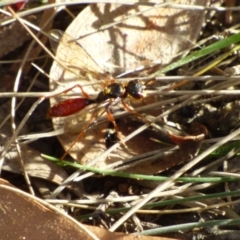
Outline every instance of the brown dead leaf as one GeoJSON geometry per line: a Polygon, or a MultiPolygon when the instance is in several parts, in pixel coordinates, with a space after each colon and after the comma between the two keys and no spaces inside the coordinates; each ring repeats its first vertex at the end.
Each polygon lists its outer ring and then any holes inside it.
{"type": "MultiPolygon", "coordinates": [[[[188,11],[180,9],[161,8],[159,7],[150,9],[145,6],[133,6],[96,4],[98,5],[92,5],[83,11],[68,28],[66,36],[71,36],[72,41],[65,41],[61,42],[56,54],[59,62],[54,62],[50,73],[51,79],[58,80],[59,83],[63,83],[65,87],[57,85],[55,81],[51,81],[50,86],[51,89],[65,89],[77,84],[89,84],[92,79],[93,74],[84,78],[82,73],[86,74],[86,69],[94,70],[97,63],[103,71],[99,70],[101,73],[107,71],[115,74],[124,69],[131,69],[136,67],[147,61],[150,62],[161,59],[163,65],[168,63],[175,59],[177,54],[189,48],[195,41],[201,28],[204,16],[204,13],[200,11],[188,11]],[[121,23],[109,28],[108,25],[121,20],[121,23]],[[79,45],[83,46],[87,53],[81,49],[79,45]],[[106,30],[98,30],[106,27],[106,30]],[[77,42],[73,40],[80,38],[77,42]],[[118,68],[112,67],[116,64],[118,68]],[[85,57],[89,54],[92,57],[85,57]],[[78,77],[81,79],[77,82],[78,77]]],[[[73,158],[84,164],[94,159],[106,150],[104,141],[105,133],[108,123],[102,123],[91,127],[86,131],[85,136],[75,143],[71,149],[70,153],[73,158]]],[[[66,152],[73,142],[77,139],[78,135],[86,124],[89,112],[80,112],[72,117],[60,118],[53,118],[53,124],[56,129],[69,125],[73,125],[74,132],[65,131],[66,133],[58,137],[66,152]]],[[[104,167],[107,163],[115,161],[118,159],[124,160],[140,153],[128,146],[128,150],[121,147],[106,159],[100,159],[97,166],[104,167]]],[[[84,91],[88,93],[91,97],[95,98],[99,92],[102,83],[98,83],[99,87],[85,86],[84,91]]],[[[207,0],[187,0],[180,3],[203,5],[209,4],[207,0]]],[[[59,101],[62,96],[50,99],[52,105],[59,101]]],[[[74,88],[74,92],[81,92],[78,88],[74,88]]],[[[144,146],[142,139],[139,145],[144,146]]],[[[102,73],[99,78],[102,80],[102,73]]]]}
{"type": "MultiPolygon", "coordinates": [[[[146,161],[148,162],[141,163],[131,168],[126,169],[126,171],[131,173],[134,172],[134,173],[149,174],[158,173],[184,162],[189,161],[194,157],[196,156],[199,150],[201,143],[205,136],[205,129],[206,128],[202,127],[202,132],[199,132],[199,135],[194,136],[192,135],[188,135],[182,136],[173,134],[169,132],[169,137],[174,143],[178,145],[179,149],[173,151],[166,155],[167,156],[160,157],[156,160],[146,161]]],[[[145,144],[141,144],[142,147],[145,144]]],[[[199,128],[200,130],[200,125],[199,128]]],[[[191,127],[190,128],[192,131],[191,127]]]]}
{"type": "MultiPolygon", "coordinates": [[[[61,185],[69,176],[63,168],[50,161],[45,159],[41,157],[41,153],[34,149],[24,144],[21,148],[21,154],[24,164],[25,170],[30,177],[35,177],[41,179],[43,179],[56,184],[61,185]]],[[[22,174],[23,172],[20,162],[19,156],[15,148],[6,154],[2,168],[3,170],[18,174],[22,174]]],[[[72,191],[78,196],[81,197],[82,193],[79,187],[76,183],[69,183],[68,188],[72,191]]]]}
{"type": "Polygon", "coordinates": [[[177,239],[161,237],[142,236],[140,237],[135,235],[120,233],[115,233],[107,231],[107,230],[92,226],[82,225],[84,228],[80,228],[77,224],[70,219],[50,209],[41,203],[22,192],[18,190],[17,192],[13,190],[16,189],[3,179],[0,179],[0,194],[1,198],[0,205],[1,220],[0,229],[0,240],[25,239],[32,239],[36,240],[49,239],[68,239],[66,240],[84,239],[88,240],[93,239],[84,229],[85,228],[96,236],[96,239],[116,239],[135,240],[139,239],[146,240],[177,240],[177,239]]]}
{"type": "MultiPolygon", "coordinates": [[[[41,153],[34,149],[26,145],[21,145],[21,152],[23,160],[25,164],[25,169],[30,176],[35,177],[41,178],[55,183],[59,185],[65,180],[68,176],[65,171],[54,163],[42,158],[41,153]]],[[[13,173],[22,174],[22,169],[20,163],[19,156],[16,147],[12,147],[5,156],[4,163],[2,169],[13,173]]],[[[0,146],[1,144],[0,152],[4,150],[4,147],[7,143],[12,134],[11,121],[6,121],[4,125],[1,129],[0,140],[0,146]]],[[[7,101],[1,105],[0,112],[0,122],[4,122],[8,112],[11,108],[11,101],[7,101]]],[[[27,133],[27,124],[22,129],[22,133],[27,133]]]]}
{"type": "MultiPolygon", "coordinates": [[[[145,65],[146,62],[151,62],[157,60],[161,60],[162,66],[169,63],[175,58],[177,54],[188,49],[193,45],[197,38],[201,29],[204,17],[204,12],[170,8],[161,8],[161,4],[154,8],[147,6],[131,6],[116,4],[92,4],[81,12],[68,28],[66,32],[74,38],[80,38],[78,41],[94,60],[103,70],[112,74],[117,74],[123,72],[127,69],[133,69],[139,66],[145,65]],[[119,22],[119,24],[109,27],[113,24],[119,22]]],[[[204,6],[208,4],[208,0],[179,0],[173,2],[188,5],[199,5],[204,6]]],[[[159,3],[164,3],[164,0],[159,3]]]]}
{"type": "MultiPolygon", "coordinates": [[[[18,47],[22,46],[23,43],[31,39],[31,38],[27,33],[26,35],[26,30],[23,28],[19,22],[14,22],[9,26],[1,27],[0,32],[0,57],[2,57],[6,55],[17,48],[18,47]]],[[[36,19],[34,19],[30,17],[30,18],[26,19],[29,21],[32,21],[33,25],[37,23],[36,19]]],[[[5,16],[2,16],[1,20],[4,20],[5,16]]]]}
{"type": "MultiPolygon", "coordinates": [[[[29,176],[41,178],[55,183],[60,185],[68,176],[65,171],[54,163],[44,159],[41,157],[41,153],[31,148],[26,145],[25,145],[21,147],[21,152],[23,160],[25,164],[25,169],[29,176]]],[[[22,174],[22,171],[21,166],[19,161],[19,157],[17,152],[16,149],[12,149],[14,150],[9,151],[5,158],[3,167],[1,168],[4,170],[15,173],[22,174]]]]}
{"type": "MultiPolygon", "coordinates": [[[[0,57],[1,57],[20,47],[26,42],[32,39],[30,35],[22,25],[20,22],[16,21],[9,25],[5,26],[0,29],[0,57]]],[[[43,31],[47,32],[51,29],[52,21],[49,21],[53,13],[53,9],[46,9],[43,13],[27,16],[26,15],[26,20],[39,27],[43,31]],[[45,23],[48,22],[48,25],[45,23]]],[[[4,91],[11,91],[13,86],[16,73],[18,70],[21,63],[14,63],[8,70],[8,72],[3,74],[1,80],[0,84],[0,88],[4,91]]],[[[37,58],[42,50],[42,48],[39,44],[35,44],[32,48],[30,53],[28,47],[30,44],[26,46],[26,48],[18,57],[19,60],[23,59],[27,53],[29,58],[33,59],[37,58]]],[[[30,61],[26,61],[25,65],[22,69],[22,73],[26,76],[32,66],[30,61]]],[[[39,39],[43,45],[47,42],[47,37],[44,35],[38,35],[39,39]]],[[[51,0],[50,2],[55,2],[51,0]]]]}
{"type": "Polygon", "coordinates": [[[94,239],[82,229],[75,223],[62,215],[49,209],[34,199],[33,199],[22,192],[21,191],[15,192],[13,187],[9,186],[10,185],[6,181],[1,179],[0,182],[0,197],[1,195],[0,204],[1,219],[0,230],[1,234],[0,235],[0,240],[25,239],[42,239],[74,239],[94,239]],[[3,188],[8,184],[8,188],[3,188]]]}

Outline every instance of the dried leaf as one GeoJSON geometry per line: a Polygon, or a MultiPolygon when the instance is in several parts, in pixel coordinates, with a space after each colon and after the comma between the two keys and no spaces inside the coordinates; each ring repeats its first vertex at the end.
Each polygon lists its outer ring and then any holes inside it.
{"type": "MultiPolygon", "coordinates": [[[[25,164],[25,169],[29,176],[41,178],[55,183],[60,185],[68,176],[64,170],[62,168],[51,162],[42,158],[41,153],[33,149],[32,149],[26,145],[25,145],[21,147],[21,152],[23,160],[25,164]]],[[[22,171],[21,166],[19,161],[19,157],[17,152],[15,148],[6,155],[2,169],[8,171],[15,173],[22,174],[22,171]]]]}
{"type": "MultiPolygon", "coordinates": [[[[53,64],[50,75],[52,79],[56,80],[60,83],[64,83],[66,87],[58,86],[54,80],[50,84],[50,89],[65,89],[78,84],[84,85],[89,84],[91,80],[96,78],[97,74],[92,74],[96,68],[96,62],[100,67],[99,78],[95,80],[103,80],[105,70],[115,74],[127,68],[131,69],[142,64],[147,61],[150,62],[161,59],[163,65],[168,63],[175,59],[178,53],[184,51],[194,43],[198,35],[201,28],[204,16],[204,12],[178,9],[162,8],[159,7],[150,9],[147,7],[100,4],[87,7],[75,20],[66,31],[72,38],[67,41],[63,40],[57,50],[57,58],[59,62],[53,64]],[[121,21],[121,23],[100,31],[98,30],[107,26],[117,21],[121,21]],[[87,75],[87,68],[91,69],[87,75]],[[87,77],[83,76],[82,71],[87,77]],[[77,42],[73,40],[78,38],[77,42]],[[80,80],[76,81],[79,76],[80,80]],[[85,50],[81,49],[82,46],[85,50]]],[[[85,136],[77,141],[78,135],[82,130],[88,117],[89,111],[80,112],[72,117],[62,118],[54,118],[53,123],[55,128],[65,127],[66,133],[58,138],[66,151],[76,141],[70,151],[71,156],[80,162],[85,164],[94,159],[106,150],[105,141],[106,129],[109,123],[96,124],[86,131],[85,136]],[[69,131],[66,127],[73,124],[75,132],[69,131]]],[[[129,147],[129,143],[127,143],[128,149],[120,148],[106,159],[101,159],[96,166],[103,167],[108,163],[115,161],[119,159],[124,160],[141,153],[135,148],[129,147]]],[[[98,86],[84,86],[84,91],[94,98],[104,86],[98,81],[98,86]]],[[[208,0],[187,0],[180,3],[191,4],[206,5],[208,0]]],[[[59,97],[50,99],[51,104],[55,104],[63,95],[59,97]]],[[[142,142],[138,141],[138,146],[144,146],[144,140],[139,136],[142,142]]],[[[76,87],[73,91],[82,95],[81,90],[76,87]]],[[[147,173],[156,172],[154,167],[147,173]]],[[[120,129],[120,132],[124,132],[126,125],[120,129]]],[[[151,141],[145,137],[146,141],[151,142],[151,141]]],[[[157,150],[160,144],[156,144],[157,150]]],[[[106,78],[106,83],[110,80],[106,78]]]]}
{"type": "Polygon", "coordinates": [[[18,189],[18,192],[14,191],[14,187],[10,188],[8,183],[4,180],[0,179],[0,190],[1,202],[0,206],[1,216],[1,221],[5,224],[0,224],[0,233],[1,231],[0,239],[4,240],[21,239],[67,239],[93,239],[89,235],[74,222],[63,216],[47,208],[37,201],[27,196],[18,189]],[[8,189],[3,187],[8,184],[8,189]]]}
{"type": "MultiPolygon", "coordinates": [[[[161,4],[154,8],[147,6],[131,6],[115,4],[93,4],[83,10],[72,23],[68,28],[67,33],[74,38],[78,39],[80,44],[103,70],[112,74],[117,74],[129,69],[133,69],[146,63],[158,60],[161,60],[162,65],[168,64],[175,58],[177,54],[192,47],[198,36],[204,19],[204,12],[170,8],[161,8],[161,4]],[[113,24],[119,22],[119,24],[109,27],[113,24]]],[[[189,5],[207,5],[209,0],[188,0],[180,1],[174,2],[189,5]]]]}

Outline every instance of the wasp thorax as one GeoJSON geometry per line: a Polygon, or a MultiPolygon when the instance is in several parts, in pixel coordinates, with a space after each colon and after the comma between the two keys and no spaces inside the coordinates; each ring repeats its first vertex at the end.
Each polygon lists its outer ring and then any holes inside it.
{"type": "Polygon", "coordinates": [[[100,92],[96,100],[97,102],[104,101],[111,98],[117,99],[115,98],[122,98],[125,93],[125,89],[119,84],[117,83],[113,83],[105,87],[103,91],[100,92]]]}

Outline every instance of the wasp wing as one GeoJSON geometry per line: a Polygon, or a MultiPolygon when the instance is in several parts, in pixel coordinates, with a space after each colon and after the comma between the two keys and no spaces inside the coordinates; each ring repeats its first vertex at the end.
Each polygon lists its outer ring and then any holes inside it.
{"type": "Polygon", "coordinates": [[[102,69],[98,65],[86,51],[82,47],[78,41],[60,30],[54,29],[49,32],[49,38],[51,46],[53,50],[56,54],[56,60],[58,64],[61,68],[74,74],[75,74],[78,79],[82,79],[86,81],[101,80],[105,80],[110,77],[108,74],[104,73],[102,69]]]}

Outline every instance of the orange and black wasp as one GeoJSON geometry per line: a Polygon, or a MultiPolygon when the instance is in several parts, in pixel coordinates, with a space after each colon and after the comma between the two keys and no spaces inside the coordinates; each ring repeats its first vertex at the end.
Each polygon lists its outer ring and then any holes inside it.
{"type": "MultiPolygon", "coordinates": [[[[121,102],[126,110],[129,111],[136,112],[123,101],[129,97],[136,100],[140,100],[144,98],[144,90],[148,83],[144,84],[137,79],[129,81],[125,83],[118,82],[109,73],[104,73],[94,61],[77,42],[68,35],[58,30],[52,30],[50,33],[50,39],[53,49],[57,49],[58,56],[57,59],[60,65],[63,65],[68,68],[68,71],[73,71],[78,73],[79,77],[85,79],[80,83],[95,79],[103,80],[102,90],[98,89],[98,93],[96,97],[91,98],[82,85],[77,84],[63,91],[65,93],[76,87],[80,89],[83,97],[69,98],[56,103],[49,109],[47,115],[52,118],[59,117],[66,117],[77,113],[81,114],[85,108],[92,105],[96,105],[96,108],[104,108],[101,114],[106,111],[108,120],[112,123],[117,133],[118,133],[118,128],[111,111],[111,107],[121,102]],[[76,55],[75,51],[78,52],[78,58],[85,62],[80,66],[76,65],[75,59],[71,57],[67,57],[62,52],[61,45],[57,48],[56,47],[59,43],[66,48],[76,55]]],[[[67,152],[69,152],[74,143],[80,139],[89,127],[96,119],[100,115],[94,111],[85,127],[83,128],[75,142],[74,141],[67,152]]],[[[141,115],[135,113],[139,116],[141,115]]]]}

